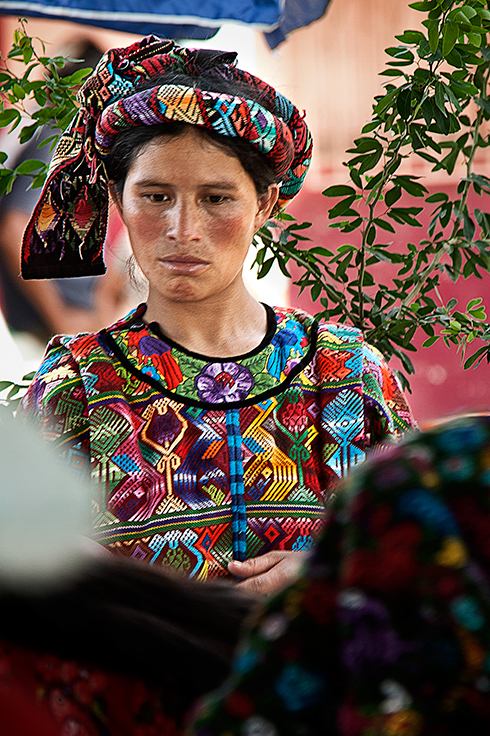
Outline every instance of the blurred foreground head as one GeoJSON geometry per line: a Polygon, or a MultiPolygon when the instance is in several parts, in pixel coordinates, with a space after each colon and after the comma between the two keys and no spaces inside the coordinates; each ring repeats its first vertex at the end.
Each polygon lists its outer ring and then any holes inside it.
{"type": "Polygon", "coordinates": [[[87,485],[74,473],[61,464],[28,424],[12,418],[5,408],[0,414],[0,589],[24,591],[55,589],[80,572],[85,565],[85,556],[82,550],[82,535],[90,535],[90,491],[87,485]]]}
{"type": "Polygon", "coordinates": [[[87,483],[60,463],[28,424],[12,418],[8,411],[0,411],[0,637],[10,636],[41,649],[45,647],[72,657],[84,657],[102,666],[164,682],[169,676],[160,658],[166,653],[167,663],[176,658],[171,678],[178,681],[180,668],[190,688],[210,689],[197,684],[202,677],[186,671],[186,658],[201,658],[208,663],[211,680],[225,672],[243,619],[252,607],[251,599],[225,584],[198,584],[170,572],[114,557],[89,539],[91,530],[90,505],[91,492],[87,483]],[[127,642],[121,650],[121,640],[127,642]]]}

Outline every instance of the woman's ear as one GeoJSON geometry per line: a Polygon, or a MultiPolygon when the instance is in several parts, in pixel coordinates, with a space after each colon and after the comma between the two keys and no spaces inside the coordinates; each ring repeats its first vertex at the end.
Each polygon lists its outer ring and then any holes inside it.
{"type": "Polygon", "coordinates": [[[255,229],[256,231],[264,225],[271,216],[279,196],[279,185],[275,183],[270,185],[267,191],[258,197],[258,207],[255,219],[255,229]]]}
{"type": "Polygon", "coordinates": [[[124,220],[122,202],[122,193],[116,187],[113,181],[110,181],[108,184],[109,191],[111,198],[114,203],[119,214],[124,223],[124,220]]]}

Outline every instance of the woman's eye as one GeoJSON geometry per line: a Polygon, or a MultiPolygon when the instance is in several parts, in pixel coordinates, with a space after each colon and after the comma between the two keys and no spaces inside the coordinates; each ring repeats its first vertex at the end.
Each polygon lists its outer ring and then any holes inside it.
{"type": "Polygon", "coordinates": [[[168,195],[161,193],[152,193],[144,195],[146,199],[150,202],[155,203],[160,203],[164,202],[168,200],[168,195]]]}
{"type": "Polygon", "coordinates": [[[208,195],[206,199],[211,204],[221,204],[229,200],[225,195],[208,195]]]}

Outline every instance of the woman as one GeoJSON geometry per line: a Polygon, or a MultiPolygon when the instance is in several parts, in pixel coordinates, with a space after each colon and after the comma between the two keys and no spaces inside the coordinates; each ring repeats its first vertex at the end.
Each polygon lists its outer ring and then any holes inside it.
{"type": "Polygon", "coordinates": [[[103,272],[102,250],[109,192],[127,228],[135,258],[150,283],[147,303],[100,334],[55,337],[24,401],[24,411],[39,416],[46,437],[55,442],[69,463],[92,468],[96,539],[115,551],[154,564],[169,565],[199,579],[232,573],[255,592],[268,592],[288,583],[321,527],[324,502],[337,478],[363,459],[367,447],[412,425],[411,415],[394,378],[379,354],[364,344],[359,331],[339,324],[320,324],[303,312],[258,304],[245,289],[240,272],[254,233],[299,191],[310,162],[311,138],[299,110],[264,82],[235,67],[235,55],[211,51],[190,51],[150,36],[128,48],[109,51],[79,93],[80,113],[59,143],[46,184],[25,235],[23,255],[24,278],[76,276],[103,272]]]}
{"type": "Polygon", "coordinates": [[[357,470],[337,496],[327,522],[327,527],[305,576],[268,606],[240,647],[232,679],[208,705],[193,733],[197,736],[333,736],[483,736],[490,730],[490,416],[460,419],[413,437],[357,470]]]}

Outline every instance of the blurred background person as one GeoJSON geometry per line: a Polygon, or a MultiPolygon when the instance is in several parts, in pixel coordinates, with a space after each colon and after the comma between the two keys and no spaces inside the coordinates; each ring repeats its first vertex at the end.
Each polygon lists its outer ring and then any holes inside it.
{"type": "MultiPolygon", "coordinates": [[[[20,276],[20,258],[22,235],[40,194],[40,189],[30,188],[31,177],[18,175],[11,192],[0,199],[0,302],[6,321],[22,350],[29,357],[39,359],[47,340],[55,334],[94,331],[111,322],[128,308],[128,280],[125,266],[126,252],[115,247],[121,224],[116,212],[112,212],[108,231],[107,272],[104,276],[89,276],[76,279],[65,279],[24,281],[20,276]]],[[[15,145],[9,156],[9,165],[13,168],[30,159],[38,159],[48,164],[52,155],[52,143],[46,141],[57,132],[45,126],[29,143],[15,145]]],[[[60,53],[78,61],[68,62],[59,72],[61,77],[69,76],[79,69],[95,67],[103,53],[90,41],[80,38],[77,42],[60,53]]]]}

